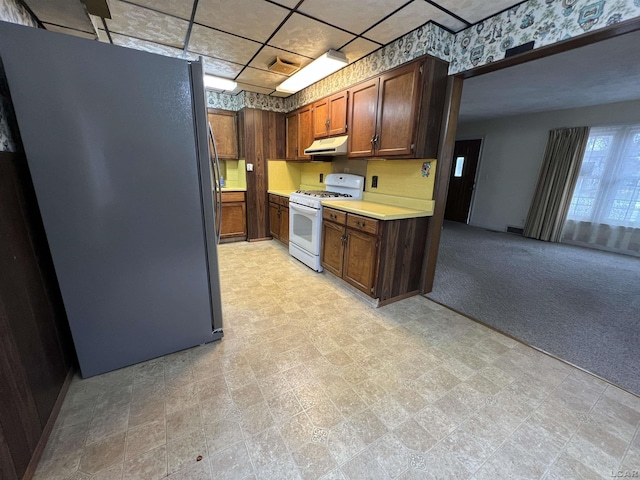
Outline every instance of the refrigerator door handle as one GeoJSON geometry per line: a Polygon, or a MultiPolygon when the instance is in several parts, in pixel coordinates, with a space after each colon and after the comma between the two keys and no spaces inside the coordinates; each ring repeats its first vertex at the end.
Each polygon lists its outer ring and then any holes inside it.
{"type": "Polygon", "coordinates": [[[220,183],[221,176],[220,165],[217,151],[217,147],[211,126],[209,123],[208,127],[209,135],[213,148],[213,154],[210,158],[212,172],[214,177],[214,209],[216,218],[215,219],[216,241],[219,245],[221,234],[222,199],[221,181],[220,183]]]}

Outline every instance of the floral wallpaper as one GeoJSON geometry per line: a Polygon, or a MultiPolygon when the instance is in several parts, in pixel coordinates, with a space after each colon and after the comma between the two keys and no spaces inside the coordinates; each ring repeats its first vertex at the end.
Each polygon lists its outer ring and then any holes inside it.
{"type": "Polygon", "coordinates": [[[507,49],[534,41],[534,48],[545,46],[626,20],[640,16],[640,0],[530,0],[513,7],[487,20],[472,26],[456,34],[451,54],[449,73],[454,74],[504,58],[507,49]]]}
{"type": "Polygon", "coordinates": [[[332,75],[287,98],[287,112],[366,79],[414,59],[425,54],[429,54],[446,61],[450,61],[451,47],[455,36],[431,22],[412,31],[388,45],[349,65],[332,75]]]}
{"type": "Polygon", "coordinates": [[[245,107],[280,112],[286,112],[290,110],[287,106],[284,98],[277,97],[251,92],[244,91],[236,95],[232,95],[211,91],[207,91],[207,107],[237,111],[245,107]]]}
{"type": "MultiPolygon", "coordinates": [[[[14,134],[17,130],[13,108],[11,104],[8,88],[4,74],[0,64],[0,151],[18,151],[20,148],[16,139],[17,135],[14,134]]],[[[14,0],[0,0],[0,20],[20,24],[36,27],[36,23],[29,13],[23,7],[14,0]]]]}

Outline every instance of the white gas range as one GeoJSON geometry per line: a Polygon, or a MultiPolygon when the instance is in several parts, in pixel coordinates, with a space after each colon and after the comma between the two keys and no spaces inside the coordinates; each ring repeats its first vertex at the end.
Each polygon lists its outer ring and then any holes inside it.
{"type": "Polygon", "coordinates": [[[307,191],[299,190],[291,194],[289,200],[290,219],[289,226],[289,251],[291,255],[319,273],[323,270],[320,264],[321,232],[322,226],[322,200],[330,199],[351,200],[362,200],[365,178],[359,175],[345,174],[328,174],[325,179],[326,191],[307,191]]]}

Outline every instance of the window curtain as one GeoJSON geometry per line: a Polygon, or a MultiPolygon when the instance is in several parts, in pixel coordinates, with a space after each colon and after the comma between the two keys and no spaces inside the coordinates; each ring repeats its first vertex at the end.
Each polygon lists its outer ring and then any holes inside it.
{"type": "Polygon", "coordinates": [[[569,209],[573,191],[579,174],[582,160],[589,136],[589,127],[576,127],[551,130],[550,132],[543,160],[543,164],[524,228],[524,235],[531,238],[553,242],[559,242],[566,217],[569,209]]]}

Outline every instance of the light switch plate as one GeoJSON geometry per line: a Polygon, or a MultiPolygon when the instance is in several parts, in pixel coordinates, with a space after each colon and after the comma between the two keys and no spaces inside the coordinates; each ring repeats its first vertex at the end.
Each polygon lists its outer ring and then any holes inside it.
{"type": "Polygon", "coordinates": [[[254,165],[250,163],[247,163],[246,165],[246,169],[248,172],[252,172],[253,170],[254,165]]]}

